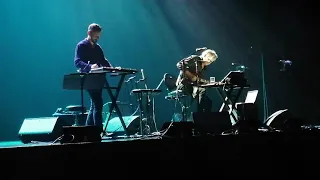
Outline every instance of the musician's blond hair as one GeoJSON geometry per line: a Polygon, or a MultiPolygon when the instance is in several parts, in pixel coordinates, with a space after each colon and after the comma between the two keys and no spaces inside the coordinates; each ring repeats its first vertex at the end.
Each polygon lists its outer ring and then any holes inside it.
{"type": "Polygon", "coordinates": [[[206,49],[208,50],[203,51],[200,56],[201,57],[203,58],[205,55],[209,53],[210,54],[214,55],[216,58],[217,60],[218,56],[217,53],[215,53],[217,52],[211,49],[206,49]]]}

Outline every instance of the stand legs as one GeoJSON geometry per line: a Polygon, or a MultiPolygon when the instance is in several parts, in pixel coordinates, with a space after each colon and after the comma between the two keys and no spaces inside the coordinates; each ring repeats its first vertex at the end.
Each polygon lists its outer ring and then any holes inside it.
{"type": "Polygon", "coordinates": [[[151,100],[151,98],[154,99],[146,94],[145,96],[143,92],[135,92],[137,93],[140,110],[140,135],[144,136],[147,135],[151,134],[153,131],[157,131],[157,128],[155,123],[154,108],[154,100],[151,100]],[[145,100],[144,97],[146,98],[146,101],[143,100],[145,100]],[[145,102],[146,102],[146,104],[142,103],[145,102]]]}

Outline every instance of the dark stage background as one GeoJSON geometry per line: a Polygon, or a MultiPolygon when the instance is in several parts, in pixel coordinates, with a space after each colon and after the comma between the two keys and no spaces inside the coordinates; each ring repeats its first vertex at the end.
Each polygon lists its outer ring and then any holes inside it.
{"type": "MultiPolygon", "coordinates": [[[[192,52],[198,47],[209,47],[217,51],[219,58],[210,68],[209,75],[220,79],[232,69],[231,62],[240,63],[249,67],[248,77],[253,89],[260,89],[258,99],[261,120],[263,116],[262,81],[261,61],[263,56],[264,61],[269,114],[284,108],[290,109],[295,115],[306,119],[310,122],[317,123],[319,117],[317,113],[319,96],[317,90],[317,55],[314,48],[318,36],[315,6],[305,1],[296,2],[276,1],[270,1],[202,0],[83,0],[58,0],[52,1],[30,0],[0,1],[0,16],[1,20],[0,37],[2,41],[0,57],[2,64],[0,80],[1,84],[0,140],[17,140],[17,133],[24,118],[31,117],[51,116],[57,108],[73,104],[80,104],[80,92],[74,91],[67,91],[62,89],[62,79],[64,74],[75,72],[73,64],[74,50],[76,43],[86,37],[86,31],[88,24],[95,22],[101,24],[104,30],[100,42],[106,56],[113,65],[144,70],[149,88],[155,88],[165,73],[177,74],[175,63],[192,52]],[[288,59],[294,62],[289,72],[279,72],[279,59],[288,59]]],[[[166,121],[170,121],[173,111],[173,105],[164,99],[166,92],[156,97],[156,109],[157,123],[159,127],[166,121]]],[[[209,90],[211,96],[214,101],[214,111],[220,107],[221,102],[214,90],[209,90]]],[[[119,99],[124,102],[134,98],[128,95],[127,91],[130,86],[125,86],[119,99]]],[[[105,95],[105,102],[111,101],[105,95]]],[[[84,101],[89,105],[87,96],[84,101]]],[[[161,89],[166,90],[163,85],[161,89]]]]}

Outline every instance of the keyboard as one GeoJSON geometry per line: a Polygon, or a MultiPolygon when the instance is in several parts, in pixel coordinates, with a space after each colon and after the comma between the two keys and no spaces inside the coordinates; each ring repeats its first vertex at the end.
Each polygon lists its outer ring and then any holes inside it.
{"type": "Polygon", "coordinates": [[[136,74],[134,73],[139,72],[135,69],[128,68],[124,68],[116,67],[118,68],[108,67],[97,67],[99,68],[95,68],[91,69],[90,73],[121,73],[136,74]]]}

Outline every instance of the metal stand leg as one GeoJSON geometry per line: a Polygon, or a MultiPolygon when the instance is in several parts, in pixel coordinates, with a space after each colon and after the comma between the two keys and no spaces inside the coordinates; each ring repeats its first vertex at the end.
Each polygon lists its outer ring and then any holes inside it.
{"type": "Polygon", "coordinates": [[[231,119],[231,123],[234,124],[238,121],[238,116],[237,118],[234,114],[234,111],[238,111],[237,110],[235,106],[235,105],[238,100],[243,89],[243,87],[241,87],[238,91],[234,99],[231,98],[233,90],[235,89],[231,88],[227,90],[227,91],[223,89],[217,88],[219,94],[223,100],[223,103],[219,111],[220,112],[222,112],[224,110],[230,111],[229,113],[232,118],[231,119]],[[228,106],[231,105],[231,108],[228,106]]]}
{"type": "Polygon", "coordinates": [[[123,75],[122,75],[118,84],[117,87],[114,88],[110,87],[110,86],[107,80],[106,81],[106,88],[108,93],[111,100],[111,104],[109,109],[109,113],[107,118],[104,130],[104,134],[107,134],[107,126],[112,114],[114,108],[119,117],[120,121],[127,136],[129,136],[129,133],[125,124],[120,110],[117,104],[117,99],[119,95],[120,90],[124,80],[125,76],[123,75]],[[116,91],[115,95],[113,94],[111,89],[115,89],[116,91]]]}
{"type": "MultiPolygon", "coordinates": [[[[80,82],[81,80],[80,84],[81,88],[80,86],[81,98],[81,118],[83,118],[82,121],[83,123],[85,119],[84,118],[84,112],[85,114],[84,109],[84,87],[85,75],[81,75],[80,78],[81,78],[80,82]]],[[[74,126],[77,126],[78,125],[77,118],[76,116],[76,121],[74,126]]]]}
{"type": "Polygon", "coordinates": [[[181,102],[182,110],[182,121],[185,122],[187,121],[187,116],[188,112],[187,109],[188,111],[187,101],[185,97],[183,98],[182,99],[182,104],[181,102]]]}
{"type": "Polygon", "coordinates": [[[79,126],[79,118],[78,120],[79,116],[78,118],[79,115],[81,116],[81,114],[76,114],[73,116],[75,116],[74,120],[75,119],[73,126],[79,126]]]}
{"type": "Polygon", "coordinates": [[[140,135],[144,136],[142,135],[144,135],[143,130],[144,129],[143,126],[144,115],[144,111],[142,99],[142,93],[138,93],[137,96],[138,96],[138,100],[140,109],[140,135]]]}

